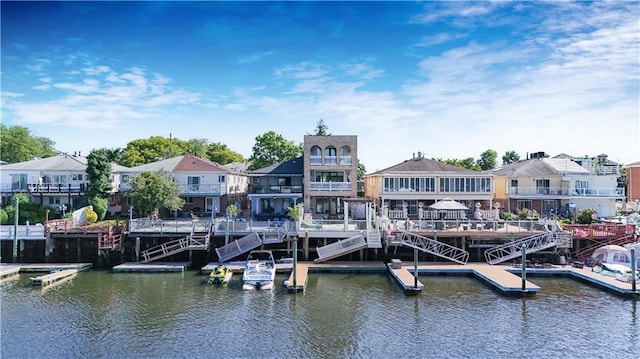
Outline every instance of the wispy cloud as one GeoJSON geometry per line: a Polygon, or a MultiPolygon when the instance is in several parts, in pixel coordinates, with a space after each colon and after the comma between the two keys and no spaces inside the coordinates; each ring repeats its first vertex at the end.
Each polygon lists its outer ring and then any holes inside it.
{"type": "MultiPolygon", "coordinates": [[[[48,100],[27,102],[15,97],[5,99],[4,109],[13,113],[16,122],[28,124],[48,123],[76,127],[109,128],[133,119],[155,118],[160,115],[163,108],[184,104],[198,104],[201,99],[200,94],[171,86],[171,82],[167,77],[154,73],[147,73],[144,69],[135,67],[119,73],[107,66],[88,66],[73,73],[71,81],[58,82],[49,77],[39,79],[41,84],[32,87],[41,91],[57,90],[48,100]]],[[[39,60],[35,66],[39,66],[48,62],[39,60]]]]}
{"type": "Polygon", "coordinates": [[[241,64],[246,64],[255,62],[267,57],[274,55],[274,51],[269,50],[271,51],[259,52],[261,53],[255,53],[241,58],[237,61],[241,64]]]}

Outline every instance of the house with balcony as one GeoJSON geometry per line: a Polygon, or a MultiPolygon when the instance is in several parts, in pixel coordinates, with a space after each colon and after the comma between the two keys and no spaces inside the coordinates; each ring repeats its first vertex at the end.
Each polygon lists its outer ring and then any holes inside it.
{"type": "Polygon", "coordinates": [[[313,217],[335,219],[344,217],[344,200],[357,198],[357,135],[331,135],[327,136],[305,135],[303,146],[303,201],[305,213],[310,213],[313,217]]]}
{"type": "Polygon", "coordinates": [[[166,173],[173,177],[177,185],[181,190],[181,196],[185,201],[182,211],[183,215],[193,214],[198,215],[224,214],[227,207],[232,204],[241,205],[241,202],[236,200],[246,194],[247,175],[210,161],[191,155],[183,155],[130,168],[122,174],[122,182],[120,186],[120,191],[127,191],[131,189],[130,179],[142,172],[166,173]]]}
{"type": "Polygon", "coordinates": [[[468,211],[460,211],[449,213],[456,218],[465,218],[476,211],[484,211],[486,217],[493,212],[493,175],[447,164],[438,161],[425,158],[419,153],[410,159],[376,172],[364,176],[365,198],[371,199],[381,215],[396,218],[430,219],[439,214],[429,210],[429,206],[438,201],[449,198],[461,203],[468,207],[468,211]]]}
{"type": "Polygon", "coordinates": [[[293,207],[302,202],[303,194],[303,157],[299,157],[294,159],[255,170],[248,173],[249,183],[248,197],[250,202],[251,214],[254,218],[265,220],[279,218],[286,218],[288,208],[293,207]]]}
{"type": "MultiPolygon", "coordinates": [[[[7,204],[15,193],[24,193],[29,195],[31,201],[44,206],[51,206],[59,209],[60,214],[74,210],[86,205],[88,199],[84,196],[90,185],[87,171],[87,158],[77,152],[72,155],[65,153],[56,156],[9,164],[3,164],[0,168],[1,183],[0,190],[3,205],[7,204]]],[[[112,173],[110,177],[112,189],[109,199],[109,211],[114,214],[120,211],[117,192],[120,179],[120,172],[127,168],[116,164],[112,164],[112,173]]]]}
{"type": "Polygon", "coordinates": [[[524,208],[537,211],[542,215],[553,215],[558,214],[568,216],[580,210],[587,209],[594,209],[601,218],[615,215],[615,202],[624,198],[624,188],[617,188],[617,179],[618,175],[617,166],[593,166],[593,162],[584,160],[576,161],[569,156],[561,155],[550,159],[544,152],[536,152],[526,159],[487,171],[495,176],[495,201],[504,203],[503,209],[515,213],[524,208]]]}

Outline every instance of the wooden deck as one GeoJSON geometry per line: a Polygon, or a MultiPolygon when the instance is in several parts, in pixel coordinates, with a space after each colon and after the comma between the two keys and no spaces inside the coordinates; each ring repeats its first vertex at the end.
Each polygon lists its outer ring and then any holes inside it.
{"type": "Polygon", "coordinates": [[[44,275],[39,276],[30,278],[33,285],[47,286],[52,284],[57,283],[68,280],[76,276],[79,270],[76,269],[67,269],[63,270],[44,275]]]}
{"type": "Polygon", "coordinates": [[[191,262],[129,262],[113,267],[112,271],[115,273],[130,272],[184,272],[191,264],[191,262]]]}
{"type": "Polygon", "coordinates": [[[297,292],[302,291],[303,293],[306,289],[306,287],[308,276],[309,265],[304,263],[297,263],[295,267],[295,272],[296,276],[294,281],[294,273],[293,268],[288,280],[285,283],[285,287],[291,292],[297,292]]]}

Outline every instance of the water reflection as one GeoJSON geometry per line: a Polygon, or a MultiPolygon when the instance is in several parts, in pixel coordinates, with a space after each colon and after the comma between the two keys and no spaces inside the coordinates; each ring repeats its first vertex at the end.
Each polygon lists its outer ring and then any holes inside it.
{"type": "Polygon", "coordinates": [[[545,357],[572,356],[589,348],[589,356],[638,357],[640,335],[637,321],[637,300],[626,300],[566,278],[532,278],[542,289],[537,295],[523,298],[503,297],[474,277],[420,276],[426,288],[418,296],[408,296],[386,275],[310,274],[306,293],[289,294],[281,284],[285,277],[278,277],[275,291],[243,292],[241,279],[234,278],[226,289],[201,284],[202,277],[191,272],[184,274],[115,274],[107,272],[87,272],[60,286],[46,291],[34,290],[26,276],[0,286],[1,332],[2,343],[0,358],[74,357],[142,357],[165,358],[186,357],[341,358],[436,357],[545,357]],[[53,343],[46,350],[30,344],[37,342],[53,343]]]}

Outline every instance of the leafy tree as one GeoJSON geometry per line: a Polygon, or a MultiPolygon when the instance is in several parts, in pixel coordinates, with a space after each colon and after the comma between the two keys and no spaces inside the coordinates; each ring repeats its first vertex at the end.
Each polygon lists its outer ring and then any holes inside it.
{"type": "Polygon", "coordinates": [[[91,198],[90,203],[93,208],[93,209],[97,215],[98,220],[103,220],[105,217],[107,213],[108,209],[108,200],[105,198],[99,197],[95,197],[91,198]]]}
{"type": "Polygon", "coordinates": [[[15,202],[17,197],[19,205],[18,222],[21,224],[25,224],[27,220],[31,223],[44,223],[47,209],[51,213],[55,213],[56,209],[50,206],[41,206],[35,203],[30,202],[29,198],[26,194],[18,193],[13,196],[10,203],[5,208],[8,223],[13,223],[15,211],[15,202]]]}
{"type": "Polygon", "coordinates": [[[129,167],[132,167],[157,161],[163,159],[169,158],[185,154],[189,147],[188,143],[177,139],[167,138],[160,136],[153,136],[148,139],[140,139],[129,142],[126,147],[122,152],[119,164],[129,167]]]}
{"type": "Polygon", "coordinates": [[[4,209],[0,209],[0,224],[4,224],[8,223],[8,219],[9,219],[8,213],[4,209]]]}
{"type": "Polygon", "coordinates": [[[302,144],[295,144],[293,141],[287,140],[281,135],[277,134],[273,131],[269,131],[261,135],[260,135],[255,138],[256,142],[252,149],[252,154],[249,160],[250,162],[249,170],[254,170],[278,163],[290,160],[300,156],[302,154],[303,146],[302,144]]]}
{"type": "Polygon", "coordinates": [[[470,157],[462,160],[456,159],[438,159],[432,158],[433,160],[451,165],[472,170],[476,170],[476,171],[480,170],[480,168],[476,162],[474,158],[470,157]]]}
{"type": "Polygon", "coordinates": [[[325,121],[321,119],[317,122],[316,126],[315,131],[312,135],[319,136],[329,136],[332,134],[328,132],[328,126],[323,122],[325,121]]]}
{"type": "Polygon", "coordinates": [[[112,189],[110,178],[112,172],[111,159],[111,153],[106,149],[99,149],[97,150],[93,150],[87,157],[87,172],[89,179],[90,185],[88,193],[89,198],[93,198],[97,197],[104,198],[108,198],[109,194],[112,189]]]}
{"type": "Polygon", "coordinates": [[[201,158],[205,158],[208,148],[208,140],[204,138],[192,138],[187,141],[187,146],[186,153],[188,153],[201,158]]]}
{"type": "Polygon", "coordinates": [[[496,167],[497,163],[497,152],[491,149],[487,149],[487,150],[483,152],[480,156],[480,159],[477,160],[477,164],[481,169],[482,170],[488,170],[496,167]]]}
{"type": "Polygon", "coordinates": [[[218,163],[222,165],[234,162],[241,162],[245,160],[242,155],[229,149],[226,144],[218,143],[212,143],[208,145],[206,152],[206,158],[214,162],[218,163]]]}
{"type": "Polygon", "coordinates": [[[502,158],[502,163],[503,165],[507,165],[516,162],[520,160],[520,157],[516,151],[512,150],[505,152],[505,153],[502,158]]]}
{"type": "Polygon", "coordinates": [[[596,213],[594,209],[586,209],[579,211],[576,217],[576,220],[578,224],[591,224],[593,221],[594,214],[596,213]]]}
{"type": "Polygon", "coordinates": [[[358,180],[362,180],[363,179],[365,174],[366,174],[366,169],[364,164],[358,159],[357,164],[357,178],[358,180]]]}
{"type": "Polygon", "coordinates": [[[54,148],[55,142],[45,137],[33,137],[30,133],[29,129],[25,127],[19,126],[8,127],[0,123],[0,159],[7,162],[12,163],[22,162],[31,160],[35,157],[41,158],[55,156],[56,152],[54,148]]]}
{"type": "Polygon", "coordinates": [[[163,173],[142,172],[131,180],[132,190],[127,194],[132,198],[133,206],[146,215],[150,214],[160,207],[164,207],[171,211],[181,209],[184,204],[184,200],[180,198],[181,190],[175,183],[170,175],[163,173]]]}

